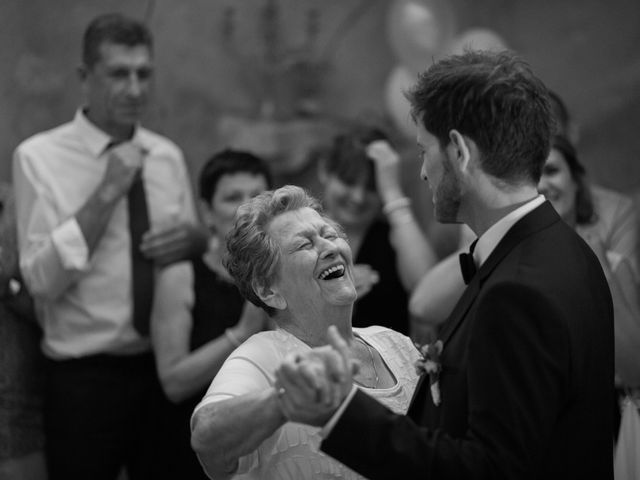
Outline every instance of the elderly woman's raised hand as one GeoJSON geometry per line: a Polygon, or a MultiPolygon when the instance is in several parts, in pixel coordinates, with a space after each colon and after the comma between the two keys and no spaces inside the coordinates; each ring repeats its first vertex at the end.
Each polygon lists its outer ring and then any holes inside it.
{"type": "Polygon", "coordinates": [[[368,157],[372,159],[375,167],[375,175],[378,192],[384,203],[385,203],[404,196],[401,186],[400,179],[400,159],[398,154],[386,140],[377,140],[367,145],[366,152],[368,157]]]}
{"type": "Polygon", "coordinates": [[[359,369],[359,363],[351,358],[348,344],[340,335],[334,325],[329,330],[329,339],[331,345],[315,348],[308,352],[289,355],[276,371],[276,388],[278,392],[280,406],[283,413],[288,420],[318,426],[324,425],[331,417],[351,390],[353,383],[353,376],[359,369]]]}

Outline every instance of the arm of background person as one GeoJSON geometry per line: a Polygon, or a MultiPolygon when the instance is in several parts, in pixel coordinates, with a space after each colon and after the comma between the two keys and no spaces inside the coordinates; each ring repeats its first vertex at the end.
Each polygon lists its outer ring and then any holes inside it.
{"type": "Polygon", "coordinates": [[[409,198],[405,196],[400,183],[400,161],[398,153],[385,141],[374,141],[367,148],[367,154],[373,161],[376,172],[376,185],[384,206],[383,209],[391,227],[390,239],[396,253],[397,269],[403,285],[407,291],[411,291],[426,272],[436,261],[435,252],[418,224],[412,211],[409,198]]]}
{"type": "Polygon", "coordinates": [[[151,230],[144,234],[140,248],[144,255],[150,258],[160,267],[164,267],[176,262],[196,258],[204,253],[207,249],[209,237],[209,233],[206,227],[200,224],[187,221],[177,221],[177,222],[159,229],[151,230]]]}
{"type": "Polygon", "coordinates": [[[639,288],[628,259],[621,259],[608,280],[613,299],[614,311],[615,357],[616,373],[624,386],[636,387],[640,385],[640,307],[639,288]]]}
{"type": "Polygon", "coordinates": [[[412,293],[409,302],[409,309],[415,329],[419,331],[422,328],[439,326],[447,319],[466,287],[463,280],[459,265],[458,252],[454,252],[431,268],[422,278],[412,293]]]}
{"type": "Polygon", "coordinates": [[[72,217],[67,219],[59,218],[53,200],[48,198],[46,187],[40,183],[38,176],[32,168],[29,153],[18,150],[14,153],[13,170],[13,180],[15,188],[21,270],[26,284],[33,295],[54,299],[63,293],[85,272],[90,268],[90,259],[102,236],[117,204],[127,192],[141,166],[142,152],[129,143],[118,145],[111,150],[104,176],[96,189],[72,217]]]}
{"type": "Polygon", "coordinates": [[[612,298],[614,313],[615,368],[618,378],[624,386],[640,386],[640,304],[638,280],[632,266],[631,260],[614,251],[605,251],[605,246],[597,236],[591,235],[585,235],[585,239],[589,244],[599,260],[608,283],[612,298]]]}
{"type": "Polygon", "coordinates": [[[612,251],[617,253],[628,259],[636,280],[636,282],[640,281],[640,260],[638,257],[638,249],[640,246],[640,237],[639,232],[640,226],[635,206],[632,199],[624,195],[617,194],[610,200],[611,205],[605,204],[600,204],[603,210],[598,214],[610,216],[611,227],[605,246],[607,251],[612,251]]]}
{"type": "MultiPolygon", "coordinates": [[[[226,359],[236,346],[227,335],[222,335],[191,351],[190,342],[193,323],[192,308],[194,300],[193,285],[193,270],[190,263],[180,262],[161,270],[157,279],[152,314],[151,335],[159,378],[167,397],[174,402],[178,402],[198,392],[208,386],[226,359]]],[[[261,309],[246,303],[241,319],[231,330],[231,337],[241,343],[254,333],[263,329],[265,322],[265,314],[261,309]]],[[[212,317],[209,321],[216,322],[212,317]]]]}
{"type": "Polygon", "coordinates": [[[140,247],[143,254],[152,259],[160,268],[176,262],[197,258],[207,250],[209,237],[208,230],[198,219],[189,175],[183,155],[179,148],[175,147],[171,152],[171,156],[175,158],[175,181],[180,187],[182,194],[182,207],[176,218],[162,226],[156,226],[144,234],[140,247]]]}

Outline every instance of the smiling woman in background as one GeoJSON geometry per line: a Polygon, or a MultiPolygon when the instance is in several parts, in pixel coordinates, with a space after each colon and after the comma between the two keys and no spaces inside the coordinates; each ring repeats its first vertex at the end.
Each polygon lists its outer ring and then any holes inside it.
{"type": "Polygon", "coordinates": [[[308,351],[313,347],[327,344],[327,328],[333,324],[349,342],[352,355],[362,365],[354,378],[358,386],[396,412],[406,413],[417,379],[413,365],[419,355],[409,338],[392,330],[377,326],[352,330],[351,318],[356,292],[353,280],[352,252],[339,226],[323,214],[318,202],[298,187],[288,186],[258,196],[240,208],[236,225],[228,238],[228,269],[245,297],[268,312],[277,325],[276,331],[262,332],[251,337],[229,357],[216,376],[203,400],[195,410],[192,421],[192,444],[208,474],[213,478],[234,478],[303,480],[323,478],[362,479],[360,475],[319,451],[320,429],[286,421],[280,407],[274,372],[288,354],[308,351]]]}

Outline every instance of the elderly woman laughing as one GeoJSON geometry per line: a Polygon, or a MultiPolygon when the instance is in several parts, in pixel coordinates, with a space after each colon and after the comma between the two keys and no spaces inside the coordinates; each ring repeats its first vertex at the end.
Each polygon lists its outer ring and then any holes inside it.
{"type": "Polygon", "coordinates": [[[353,281],[353,263],[351,250],[340,227],[323,214],[318,202],[298,187],[286,186],[257,196],[238,210],[236,225],[228,237],[227,268],[244,296],[251,302],[267,311],[277,325],[278,329],[255,334],[231,354],[213,381],[207,393],[195,410],[192,419],[192,445],[210,478],[298,479],[363,478],[358,474],[319,451],[320,429],[286,421],[273,373],[286,357],[327,343],[327,328],[333,324],[348,341],[351,354],[360,364],[354,379],[359,388],[378,399],[397,412],[406,413],[417,379],[413,366],[419,355],[409,338],[387,328],[376,326],[352,330],[351,318],[356,292],[353,281]]]}

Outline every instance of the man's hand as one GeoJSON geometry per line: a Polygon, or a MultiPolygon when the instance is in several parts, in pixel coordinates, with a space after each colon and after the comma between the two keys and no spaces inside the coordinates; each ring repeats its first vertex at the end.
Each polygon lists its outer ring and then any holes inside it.
{"type": "Polygon", "coordinates": [[[107,154],[108,156],[107,167],[104,174],[101,185],[107,196],[115,198],[120,198],[128,192],[137,174],[140,172],[145,154],[144,150],[130,142],[126,142],[117,145],[109,150],[107,154]]]}
{"type": "Polygon", "coordinates": [[[352,377],[358,370],[359,365],[351,356],[348,344],[339,334],[336,327],[332,325],[329,329],[330,346],[323,346],[301,354],[290,354],[276,371],[276,388],[279,394],[280,406],[284,414],[289,420],[316,426],[322,426],[330,419],[352,388],[353,381],[352,377]]]}
{"type": "Polygon", "coordinates": [[[186,222],[176,222],[158,230],[151,230],[144,234],[140,248],[143,254],[154,261],[158,266],[163,267],[176,262],[193,258],[204,253],[207,249],[208,235],[206,228],[186,222]]]}

